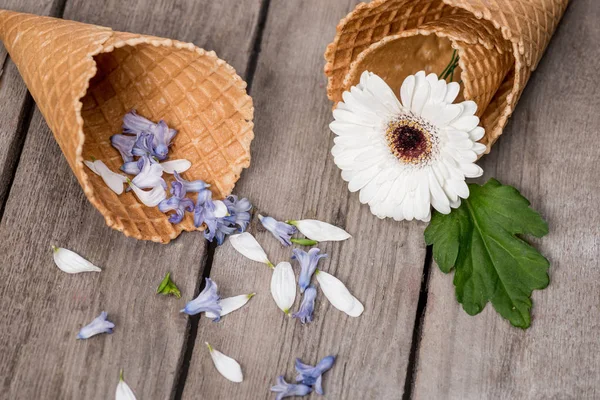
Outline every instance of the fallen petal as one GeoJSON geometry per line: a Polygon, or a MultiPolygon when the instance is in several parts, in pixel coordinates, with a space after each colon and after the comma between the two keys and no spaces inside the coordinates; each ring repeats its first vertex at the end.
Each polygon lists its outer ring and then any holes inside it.
{"type": "MultiPolygon", "coordinates": [[[[239,309],[245,305],[256,293],[252,293],[250,294],[240,295],[228,298],[220,299],[219,303],[222,309],[220,316],[221,317],[239,309]]],[[[205,312],[206,317],[214,320],[218,318],[219,316],[209,311],[205,312]]]]}
{"type": "Polygon", "coordinates": [[[243,381],[243,375],[241,367],[237,361],[216,350],[207,342],[206,343],[209,350],[211,357],[216,368],[221,375],[232,382],[239,383],[243,381]]]}
{"type": "Polygon", "coordinates": [[[137,187],[132,181],[128,181],[130,186],[138,198],[142,203],[148,207],[154,207],[158,205],[162,201],[166,198],[166,191],[161,185],[155,186],[151,191],[145,191],[137,187]]]}
{"type": "Polygon", "coordinates": [[[253,235],[247,232],[235,235],[231,235],[229,240],[232,245],[239,253],[248,258],[255,261],[267,264],[269,267],[273,268],[274,266],[269,260],[266,254],[262,248],[253,235]]]}
{"type": "Polygon", "coordinates": [[[281,262],[274,268],[271,283],[271,293],[277,305],[285,314],[289,314],[290,310],[294,303],[296,294],[296,285],[295,276],[291,264],[288,262],[281,262]]]}
{"type": "Polygon", "coordinates": [[[136,400],[136,398],[133,392],[126,382],[123,379],[123,372],[121,369],[120,375],[119,382],[117,386],[115,396],[115,400],[136,400]]]}
{"type": "Polygon", "coordinates": [[[119,195],[123,193],[123,183],[125,183],[127,179],[124,175],[118,174],[112,171],[100,160],[97,160],[92,163],[88,161],[84,161],[85,165],[91,170],[102,178],[106,185],[117,194],[119,195]]]}
{"type": "Polygon", "coordinates": [[[83,272],[101,272],[101,269],[71,250],[54,246],[52,245],[54,261],[58,268],[67,273],[73,274],[83,272]]]}
{"type": "Polygon", "coordinates": [[[87,339],[91,337],[99,334],[104,333],[112,334],[115,324],[107,320],[107,314],[104,310],[101,314],[90,323],[82,328],[80,330],[77,336],[77,339],[87,339]]]}
{"type": "Polygon", "coordinates": [[[357,317],[362,314],[364,308],[358,299],[355,298],[341,281],[332,275],[318,269],[315,273],[318,282],[324,294],[333,306],[339,310],[344,312],[353,317],[357,317]]]}
{"type": "Polygon", "coordinates": [[[351,235],[344,230],[331,224],[316,220],[306,219],[308,220],[298,220],[288,221],[289,224],[296,226],[301,233],[308,238],[319,242],[330,241],[341,241],[352,237],[351,235]]]}
{"type": "Polygon", "coordinates": [[[192,164],[189,160],[184,159],[180,159],[176,160],[173,160],[160,163],[165,173],[174,174],[174,172],[181,173],[185,172],[190,168],[192,164]]]}

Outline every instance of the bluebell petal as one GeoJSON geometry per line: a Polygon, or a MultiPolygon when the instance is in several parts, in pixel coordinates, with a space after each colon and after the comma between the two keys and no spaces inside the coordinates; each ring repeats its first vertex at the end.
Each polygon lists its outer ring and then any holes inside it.
{"type": "Polygon", "coordinates": [[[250,223],[251,215],[250,211],[252,208],[250,201],[246,198],[238,199],[238,197],[234,195],[229,195],[224,201],[227,207],[229,212],[234,218],[234,224],[238,226],[238,232],[244,232],[249,224],[250,223]]]}
{"type": "Polygon", "coordinates": [[[183,220],[184,216],[184,212],[182,209],[178,208],[175,213],[170,215],[168,219],[169,222],[173,224],[175,224],[179,223],[183,220]]]}
{"type": "Polygon", "coordinates": [[[171,183],[171,187],[170,191],[173,196],[182,199],[186,194],[186,192],[181,183],[177,181],[175,181],[171,183]]]}
{"type": "Polygon", "coordinates": [[[311,278],[317,267],[318,261],[322,258],[327,257],[327,254],[319,254],[320,249],[316,248],[311,248],[308,253],[302,250],[298,249],[294,249],[292,259],[297,259],[301,267],[301,271],[298,281],[301,293],[310,285],[311,278]]]}
{"type": "Polygon", "coordinates": [[[159,203],[158,208],[160,212],[166,213],[170,211],[176,210],[179,208],[180,202],[181,202],[179,198],[173,196],[173,197],[164,200],[159,203]]]}
{"type": "Polygon", "coordinates": [[[135,110],[132,110],[123,117],[123,131],[126,133],[138,135],[145,132],[148,133],[154,133],[155,127],[156,124],[149,120],[137,114],[135,110]]]}
{"type": "Polygon", "coordinates": [[[111,136],[110,140],[113,147],[118,150],[124,162],[129,162],[133,161],[133,155],[132,151],[136,141],[136,137],[127,135],[119,134],[111,136]]]}
{"type": "Polygon", "coordinates": [[[169,129],[164,120],[160,120],[156,127],[156,130],[154,134],[154,138],[153,143],[155,155],[161,160],[165,159],[168,155],[169,146],[170,142],[167,142],[168,134],[169,129]]]}
{"type": "Polygon", "coordinates": [[[269,389],[273,392],[278,393],[276,399],[276,400],[280,400],[287,397],[300,396],[305,396],[309,394],[312,390],[310,387],[303,384],[293,384],[287,383],[284,379],[282,375],[277,378],[277,384],[269,389]]]}
{"type": "Polygon", "coordinates": [[[190,315],[195,315],[199,313],[208,311],[218,316],[214,321],[218,321],[220,318],[221,308],[219,301],[218,289],[216,284],[209,278],[205,279],[206,284],[204,290],[193,300],[187,303],[184,309],[180,311],[190,315]]]}
{"type": "Polygon", "coordinates": [[[141,169],[138,161],[128,161],[130,162],[125,162],[121,167],[120,169],[124,172],[131,175],[136,175],[140,173],[141,169]]]}
{"type": "Polygon", "coordinates": [[[281,244],[285,246],[289,246],[292,244],[291,240],[291,236],[297,232],[297,229],[293,226],[283,222],[278,221],[271,217],[259,215],[258,217],[261,224],[279,240],[281,244]]]}
{"type": "Polygon", "coordinates": [[[311,284],[305,291],[303,295],[302,301],[298,312],[293,314],[293,318],[299,318],[302,324],[312,322],[316,296],[317,296],[317,292],[316,288],[311,284]]]}
{"type": "Polygon", "coordinates": [[[133,156],[146,156],[150,157],[155,156],[153,146],[153,140],[154,136],[153,134],[141,133],[137,138],[133,147],[132,152],[133,156]]]}
{"type": "Polygon", "coordinates": [[[188,181],[182,178],[178,172],[174,171],[174,176],[177,181],[182,184],[186,192],[201,192],[211,186],[202,181],[203,180],[188,181]]]}
{"type": "Polygon", "coordinates": [[[331,355],[322,359],[315,367],[302,363],[300,359],[296,359],[295,367],[298,374],[296,378],[296,381],[309,386],[314,386],[315,390],[318,394],[323,395],[322,380],[322,374],[332,368],[335,361],[335,356],[331,355]]]}
{"type": "Polygon", "coordinates": [[[103,311],[102,313],[89,324],[82,328],[77,335],[77,339],[87,339],[95,335],[103,333],[107,333],[112,334],[115,326],[113,323],[107,320],[107,313],[103,311]]]}

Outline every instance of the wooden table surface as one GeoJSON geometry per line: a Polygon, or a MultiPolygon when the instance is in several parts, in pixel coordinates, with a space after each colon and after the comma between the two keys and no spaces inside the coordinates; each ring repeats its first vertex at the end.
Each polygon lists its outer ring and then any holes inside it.
{"type": "MultiPolygon", "coordinates": [[[[10,58],[0,44],[0,254],[2,261],[0,284],[0,399],[112,399],[120,368],[139,399],[273,399],[269,389],[279,374],[293,378],[295,357],[313,363],[330,353],[338,356],[336,365],[323,380],[328,399],[600,399],[600,214],[598,210],[600,146],[600,3],[596,0],[573,0],[500,140],[480,163],[486,175],[518,187],[550,223],[550,235],[533,243],[551,260],[549,288],[534,292],[533,323],[528,331],[513,328],[488,305],[479,316],[469,317],[455,300],[452,278],[439,271],[423,241],[424,223],[380,221],[348,191],[332,159],[331,105],[325,94],[324,48],[333,39],[336,23],[358,3],[353,0],[105,0],[0,0],[0,8],[37,13],[192,42],[230,62],[247,82],[255,104],[255,134],[251,168],[244,172],[234,192],[250,198],[256,210],[279,218],[317,218],[342,226],[354,236],[350,241],[322,244],[328,256],[321,267],[339,277],[365,305],[365,313],[355,320],[336,310],[319,294],[313,323],[306,326],[286,317],[272,304],[269,270],[238,255],[228,243],[214,250],[199,233],[184,233],[169,246],[133,240],[105,226],[104,219],[87,200],[10,58]],[[188,317],[178,312],[200,290],[207,275],[217,282],[223,297],[257,291],[257,296],[243,309],[215,323],[203,317],[188,317]],[[60,272],[52,262],[50,244],[71,248],[105,269],[102,273],[72,276],[60,272]],[[214,369],[204,341],[240,361],[246,378],[241,385],[225,381],[214,369]],[[79,328],[99,314],[104,309],[117,326],[115,333],[84,341],[74,340],[79,328]],[[182,291],[183,298],[155,296],[154,289],[168,270],[182,291]]],[[[274,262],[288,259],[291,254],[257,226],[256,218],[250,228],[274,262]]]]}

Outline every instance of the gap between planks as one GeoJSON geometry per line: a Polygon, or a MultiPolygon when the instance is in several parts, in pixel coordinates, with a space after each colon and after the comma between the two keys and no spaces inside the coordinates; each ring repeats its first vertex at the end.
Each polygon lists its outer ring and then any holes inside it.
{"type": "MultiPolygon", "coordinates": [[[[182,352],[183,357],[176,375],[177,376],[174,388],[174,399],[178,400],[182,399],[188,375],[190,364],[196,343],[200,318],[200,315],[190,316],[189,325],[189,333],[182,352]]],[[[259,12],[257,27],[253,36],[253,46],[244,75],[247,85],[247,91],[250,95],[254,76],[258,63],[265,26],[267,21],[270,4],[270,0],[263,0],[260,7],[259,12]]],[[[205,286],[205,279],[209,277],[212,267],[215,251],[217,246],[216,241],[208,244],[207,249],[207,253],[205,261],[201,267],[202,272],[194,294],[194,299],[205,286]]]]}

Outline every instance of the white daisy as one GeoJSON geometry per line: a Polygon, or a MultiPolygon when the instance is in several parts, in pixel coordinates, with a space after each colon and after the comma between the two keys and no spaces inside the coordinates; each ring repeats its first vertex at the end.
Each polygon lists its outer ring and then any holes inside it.
{"type": "Polygon", "coordinates": [[[479,177],[484,171],[474,163],[487,146],[476,142],[484,136],[484,129],[478,126],[480,120],[475,114],[478,105],[472,101],[452,104],[459,92],[460,87],[458,83],[439,80],[436,74],[425,75],[424,70],[407,77],[400,88],[401,103],[390,87],[377,75],[366,71],[361,76],[360,83],[343,94],[343,100],[333,112],[335,121],[330,124],[330,129],[337,135],[332,152],[336,164],[342,171],[342,178],[347,181],[351,192],[360,191],[360,201],[364,204],[369,204],[372,213],[381,218],[390,217],[396,220],[429,220],[431,216],[430,205],[440,212],[446,214],[460,205],[460,199],[468,198],[469,190],[464,178],[479,177]]]}

